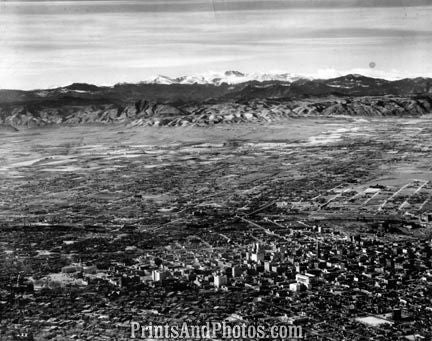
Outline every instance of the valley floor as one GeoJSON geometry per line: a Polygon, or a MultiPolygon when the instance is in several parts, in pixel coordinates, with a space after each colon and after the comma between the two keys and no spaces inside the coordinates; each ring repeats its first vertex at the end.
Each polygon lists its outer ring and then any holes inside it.
{"type": "Polygon", "coordinates": [[[431,339],[432,250],[430,240],[432,228],[432,116],[417,118],[309,118],[287,119],[272,123],[218,125],[211,127],[128,127],[117,125],[63,127],[1,132],[0,142],[0,338],[13,339],[21,329],[38,340],[128,338],[130,320],[144,320],[162,324],[169,321],[225,319],[235,313],[249,321],[256,320],[280,322],[283,315],[302,326],[311,339],[359,339],[365,337],[386,340],[418,333],[431,339]],[[377,327],[369,325],[358,318],[379,315],[386,321],[377,327]],[[403,310],[403,318],[396,320],[382,316],[399,308],[403,310]],[[310,276],[310,285],[303,288],[297,275],[310,276]],[[214,285],[217,275],[227,282],[222,290],[214,285]],[[151,278],[155,271],[167,279],[161,282],[151,278]]]}

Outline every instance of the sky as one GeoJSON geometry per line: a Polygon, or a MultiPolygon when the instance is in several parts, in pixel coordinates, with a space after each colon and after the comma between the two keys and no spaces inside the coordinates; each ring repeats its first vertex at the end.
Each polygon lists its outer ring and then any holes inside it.
{"type": "Polygon", "coordinates": [[[173,77],[217,71],[236,70],[247,73],[256,72],[288,72],[304,76],[324,78],[350,73],[357,73],[390,79],[421,76],[432,76],[432,0],[127,0],[19,1],[1,0],[0,5],[0,89],[30,89],[55,87],[77,82],[110,85],[121,82],[138,82],[160,74],[173,77]]]}

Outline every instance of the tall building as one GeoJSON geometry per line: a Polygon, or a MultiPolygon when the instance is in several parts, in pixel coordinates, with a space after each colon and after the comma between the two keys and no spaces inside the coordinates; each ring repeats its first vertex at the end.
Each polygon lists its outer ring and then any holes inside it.
{"type": "Polygon", "coordinates": [[[260,262],[264,261],[265,256],[265,252],[264,250],[259,243],[255,243],[253,252],[250,255],[250,260],[257,263],[260,262]]]}
{"type": "Polygon", "coordinates": [[[152,280],[156,282],[164,281],[163,280],[167,278],[167,273],[164,271],[157,270],[153,270],[152,273],[152,280]]]}
{"type": "Polygon", "coordinates": [[[224,275],[218,274],[214,276],[214,286],[217,288],[219,288],[228,283],[228,280],[226,275],[224,275]]]}
{"type": "Polygon", "coordinates": [[[232,267],[232,277],[234,278],[240,276],[242,272],[241,268],[238,266],[236,265],[232,267]]]}

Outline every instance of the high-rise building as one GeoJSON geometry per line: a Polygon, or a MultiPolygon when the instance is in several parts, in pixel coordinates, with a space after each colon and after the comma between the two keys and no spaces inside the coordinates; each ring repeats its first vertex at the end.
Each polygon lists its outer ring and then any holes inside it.
{"type": "Polygon", "coordinates": [[[152,280],[156,282],[159,282],[165,280],[167,276],[167,273],[164,271],[157,270],[153,270],[152,273],[152,280]]]}
{"type": "Polygon", "coordinates": [[[241,268],[238,266],[236,265],[232,267],[232,277],[234,278],[240,276],[242,272],[241,268]]]}
{"type": "Polygon", "coordinates": [[[228,283],[228,280],[226,275],[224,275],[218,274],[214,276],[214,286],[217,288],[219,288],[228,283]]]}

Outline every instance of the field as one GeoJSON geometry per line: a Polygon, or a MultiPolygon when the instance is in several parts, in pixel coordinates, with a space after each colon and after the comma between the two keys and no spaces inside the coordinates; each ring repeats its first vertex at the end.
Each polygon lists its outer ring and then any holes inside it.
{"type": "MultiPolygon", "coordinates": [[[[334,187],[341,186],[346,190],[363,190],[375,183],[390,186],[391,193],[415,180],[426,183],[421,193],[428,194],[430,187],[428,182],[432,180],[430,153],[432,146],[430,120],[426,118],[413,120],[405,119],[360,120],[344,119],[298,119],[265,125],[218,126],[211,128],[139,128],[135,129],[113,126],[68,127],[3,133],[0,139],[1,209],[2,222],[10,224],[56,223],[66,224],[107,224],[120,226],[127,222],[152,223],[145,221],[145,216],[151,216],[155,219],[171,219],[181,217],[183,209],[211,203],[232,209],[231,200],[236,197],[235,206],[258,205],[273,200],[307,200],[323,195],[334,187]]],[[[382,193],[368,203],[380,206],[387,197],[382,193]]],[[[357,194],[355,203],[363,203],[368,198],[357,194]]]]}

